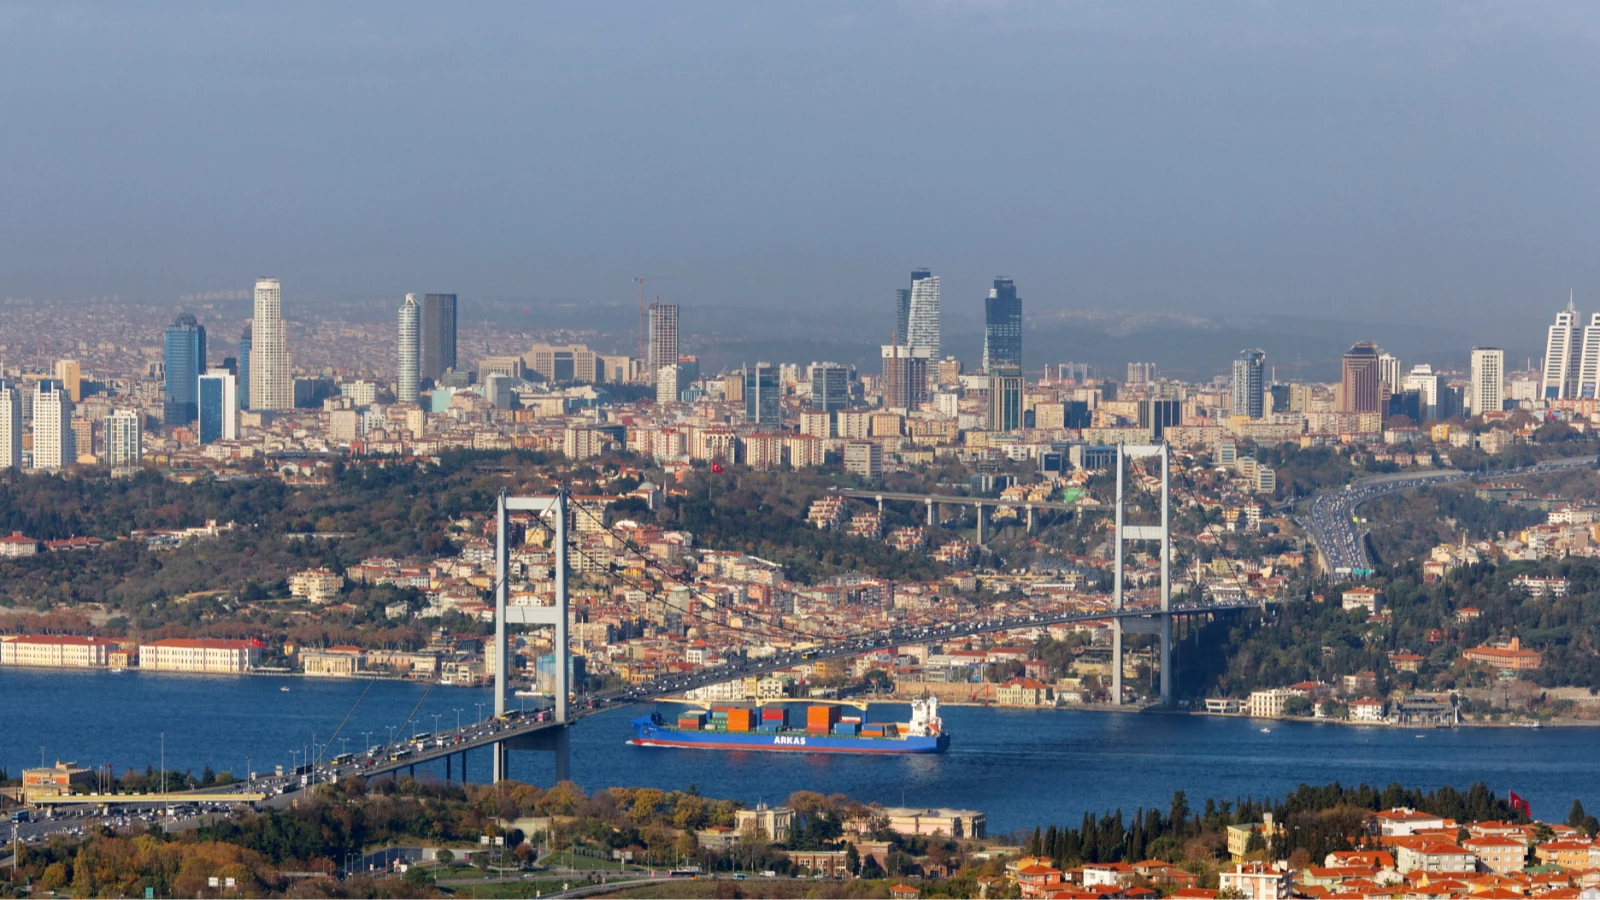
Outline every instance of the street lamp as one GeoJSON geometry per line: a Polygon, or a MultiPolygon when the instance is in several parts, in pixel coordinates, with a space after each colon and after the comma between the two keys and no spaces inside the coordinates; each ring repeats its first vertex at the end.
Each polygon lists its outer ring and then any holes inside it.
{"type": "Polygon", "coordinates": [[[441,714],[436,713],[431,715],[435,721],[435,726],[434,733],[437,737],[440,731],[439,721],[441,717],[441,714]]]}
{"type": "Polygon", "coordinates": [[[253,786],[253,774],[251,771],[251,757],[247,756],[247,764],[245,769],[247,777],[247,788],[253,786]]]}
{"type": "Polygon", "coordinates": [[[370,735],[374,732],[368,731],[364,731],[362,732],[364,739],[364,746],[366,750],[370,751],[372,746],[370,740],[370,735]]]}
{"type": "Polygon", "coordinates": [[[461,729],[460,717],[462,712],[462,708],[455,708],[456,718],[456,731],[459,733],[461,729]]]}
{"type": "Polygon", "coordinates": [[[386,727],[388,727],[390,733],[389,738],[388,746],[392,747],[394,743],[394,734],[396,730],[396,726],[390,725],[386,727]]]}
{"type": "Polygon", "coordinates": [[[480,722],[484,719],[483,712],[483,708],[485,704],[480,702],[475,704],[478,710],[478,721],[480,722]]]}

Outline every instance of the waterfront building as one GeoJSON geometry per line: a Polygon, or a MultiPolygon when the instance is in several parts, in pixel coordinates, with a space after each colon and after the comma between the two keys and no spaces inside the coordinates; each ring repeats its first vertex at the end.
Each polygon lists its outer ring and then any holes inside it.
{"type": "Polygon", "coordinates": [[[173,638],[141,645],[139,649],[140,670],[216,674],[225,673],[243,673],[256,666],[260,660],[262,645],[258,640],[185,639],[173,638]]]}
{"type": "Polygon", "coordinates": [[[110,654],[121,646],[117,640],[70,635],[19,635],[14,637],[0,638],[0,665],[69,668],[87,668],[106,667],[110,660],[110,654]]]}
{"type": "Polygon", "coordinates": [[[224,371],[218,371],[202,375],[199,380],[199,404],[198,441],[202,444],[210,444],[220,440],[237,440],[238,401],[237,397],[236,376],[224,371]]]}
{"type": "Polygon", "coordinates": [[[1570,298],[1566,310],[1557,313],[1555,321],[1548,329],[1541,394],[1544,400],[1570,399],[1579,396],[1579,384],[1583,349],[1582,344],[1583,333],[1579,323],[1579,314],[1570,298]]]}
{"type": "Polygon", "coordinates": [[[770,843],[786,843],[791,835],[795,818],[795,811],[787,807],[770,807],[760,802],[755,808],[736,811],[736,830],[739,834],[759,837],[770,843]]]}
{"type": "Polygon", "coordinates": [[[23,405],[22,392],[14,382],[0,382],[0,469],[14,469],[23,467],[23,405]]]}
{"type": "Polygon", "coordinates": [[[108,465],[114,469],[138,465],[142,458],[142,438],[141,417],[138,411],[125,409],[114,411],[105,418],[105,428],[108,465]]]}
{"type": "Polygon", "coordinates": [[[193,315],[185,313],[178,316],[166,331],[164,339],[165,393],[163,409],[163,424],[170,427],[188,425],[195,420],[198,410],[198,378],[206,372],[206,332],[193,315]]]}
{"type": "Polygon", "coordinates": [[[985,340],[983,362],[985,371],[992,373],[999,367],[1006,366],[1020,369],[1022,365],[1022,302],[1011,278],[997,277],[985,302],[985,340]]]}
{"type": "Polygon", "coordinates": [[[398,312],[398,333],[396,399],[402,403],[419,403],[419,395],[421,355],[420,331],[421,321],[421,304],[416,294],[408,293],[398,312]]]}
{"type": "Polygon", "coordinates": [[[1233,363],[1231,410],[1233,416],[1254,419],[1262,418],[1265,412],[1264,351],[1257,349],[1242,350],[1233,363]]]}
{"type": "Polygon", "coordinates": [[[421,377],[437,384],[444,373],[457,368],[457,294],[431,293],[424,295],[422,306],[421,359],[421,377]]]}
{"type": "Polygon", "coordinates": [[[1471,348],[1470,384],[1471,396],[1469,414],[1475,417],[1488,412],[1498,412],[1503,409],[1504,369],[1504,351],[1500,348],[1482,346],[1471,348]]]}
{"type": "Polygon", "coordinates": [[[35,469],[52,470],[75,464],[77,456],[76,436],[71,426],[73,405],[67,393],[51,380],[38,381],[33,407],[33,465],[35,469]]]}
{"type": "Polygon", "coordinates": [[[277,278],[261,278],[256,283],[254,294],[253,340],[249,356],[250,408],[254,410],[282,411],[294,409],[294,390],[287,336],[287,324],[282,316],[281,286],[277,278]]]}

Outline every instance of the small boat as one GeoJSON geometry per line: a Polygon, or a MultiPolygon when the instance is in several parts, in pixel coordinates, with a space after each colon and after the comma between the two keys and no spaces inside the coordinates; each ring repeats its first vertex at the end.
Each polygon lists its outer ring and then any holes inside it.
{"type": "Polygon", "coordinates": [[[280,691],[284,692],[288,692],[290,691],[290,687],[286,686],[281,686],[280,691]]]}
{"type": "Polygon", "coordinates": [[[113,673],[123,673],[127,671],[126,667],[119,666],[111,667],[109,671],[113,673]]]}
{"type": "Polygon", "coordinates": [[[1271,729],[1267,727],[1263,727],[1259,729],[1261,733],[1270,733],[1271,729]]]}

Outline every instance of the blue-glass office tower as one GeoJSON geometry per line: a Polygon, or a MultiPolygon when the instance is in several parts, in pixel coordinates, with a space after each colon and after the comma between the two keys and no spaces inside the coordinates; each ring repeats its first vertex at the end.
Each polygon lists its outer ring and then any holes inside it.
{"type": "Polygon", "coordinates": [[[745,422],[761,426],[776,426],[780,424],[781,410],[781,385],[778,366],[768,363],[759,363],[744,370],[744,380],[745,422]]]}
{"type": "Polygon", "coordinates": [[[198,413],[198,379],[206,370],[206,332],[193,315],[185,313],[179,316],[165,332],[165,400],[163,410],[163,424],[169,426],[183,426],[194,422],[198,413]]]}
{"type": "Polygon", "coordinates": [[[992,289],[985,303],[985,326],[984,369],[991,374],[999,367],[1022,367],[1022,304],[1012,279],[1000,277],[994,280],[992,289]]]}
{"type": "Polygon", "coordinates": [[[207,373],[199,379],[198,435],[200,444],[209,444],[219,440],[231,440],[237,437],[236,426],[238,411],[235,376],[226,372],[207,373]]]}
{"type": "Polygon", "coordinates": [[[238,362],[238,382],[237,389],[240,410],[249,408],[251,356],[253,344],[253,333],[251,325],[246,325],[241,335],[238,362]]]}

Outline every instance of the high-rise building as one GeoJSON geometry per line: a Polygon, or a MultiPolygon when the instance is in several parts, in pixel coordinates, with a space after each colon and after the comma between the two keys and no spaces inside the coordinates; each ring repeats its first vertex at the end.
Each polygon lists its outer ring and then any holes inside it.
{"type": "Polygon", "coordinates": [[[1384,393],[1396,393],[1403,390],[1401,368],[1401,363],[1398,358],[1387,352],[1381,352],[1379,358],[1379,373],[1380,391],[1384,393]]]}
{"type": "Polygon", "coordinates": [[[923,276],[913,279],[908,313],[907,332],[900,338],[905,345],[927,350],[927,359],[939,359],[941,342],[940,283],[939,277],[929,274],[923,269],[913,274],[923,276]]]}
{"type": "Polygon", "coordinates": [[[241,334],[239,355],[237,364],[239,377],[238,388],[241,409],[249,409],[250,401],[250,388],[251,384],[250,371],[253,338],[252,325],[246,324],[241,334]]]}
{"type": "Polygon", "coordinates": [[[1376,413],[1381,411],[1379,353],[1376,345],[1369,342],[1358,342],[1347,351],[1342,360],[1342,374],[1341,413],[1376,413]]]}
{"type": "Polygon", "coordinates": [[[1471,391],[1470,416],[1480,416],[1487,412],[1498,412],[1503,409],[1504,373],[1504,350],[1492,347],[1474,347],[1471,351],[1470,386],[1471,391]]]}
{"type": "Polygon", "coordinates": [[[237,438],[238,400],[236,395],[237,385],[235,376],[226,372],[213,372],[199,377],[199,443],[209,444],[219,440],[233,440],[237,438]]]}
{"type": "Polygon", "coordinates": [[[523,362],[547,382],[558,383],[598,383],[606,380],[606,373],[600,356],[584,344],[561,345],[535,344],[522,358],[523,362]]]}
{"type": "Polygon", "coordinates": [[[400,403],[415,403],[419,401],[420,361],[421,348],[420,339],[421,305],[416,294],[408,293],[398,312],[398,336],[396,398],[400,403]]]}
{"type": "Polygon", "coordinates": [[[421,377],[437,383],[445,371],[457,369],[457,294],[432,293],[423,296],[420,366],[421,377]]]}
{"type": "Polygon", "coordinates": [[[253,340],[250,355],[250,408],[256,410],[289,410],[294,408],[294,390],[286,323],[282,316],[281,287],[277,278],[261,278],[256,283],[254,295],[253,340]]]}
{"type": "MultiPolygon", "coordinates": [[[[896,289],[896,322],[894,334],[901,343],[909,340],[911,302],[912,302],[912,292],[911,288],[896,289]]],[[[926,269],[914,269],[911,273],[910,283],[914,286],[917,281],[930,276],[931,272],[926,269]]]]}
{"type": "Polygon", "coordinates": [[[655,372],[652,378],[656,393],[654,401],[658,404],[679,402],[681,394],[681,370],[677,363],[664,365],[655,372]]]}
{"type": "Polygon", "coordinates": [[[824,362],[810,364],[809,379],[811,394],[810,404],[812,409],[831,412],[843,409],[848,405],[849,393],[849,368],[841,364],[824,362]]]}
{"type": "Polygon", "coordinates": [[[1233,363],[1231,412],[1233,416],[1260,419],[1265,413],[1264,351],[1257,349],[1242,350],[1233,363]]]}
{"type": "Polygon", "coordinates": [[[1156,379],[1156,364],[1152,362],[1128,362],[1125,383],[1128,388],[1136,388],[1145,387],[1156,379]]]}
{"type": "Polygon", "coordinates": [[[1423,363],[1415,366],[1406,376],[1403,386],[1404,390],[1417,392],[1419,410],[1422,420],[1431,420],[1445,418],[1451,413],[1441,405],[1447,397],[1445,376],[1434,372],[1430,364],[1423,363]]]}
{"type": "Polygon", "coordinates": [[[1008,365],[997,367],[990,371],[988,394],[989,403],[988,418],[989,431],[1011,432],[1023,428],[1023,396],[1024,380],[1019,366],[1008,365]]]}
{"type": "Polygon", "coordinates": [[[80,403],[82,398],[80,365],[77,360],[69,359],[57,360],[55,368],[55,377],[63,386],[74,403],[80,403]]]}
{"type": "Polygon", "coordinates": [[[71,416],[73,407],[70,397],[61,386],[50,380],[42,380],[38,383],[33,405],[33,466],[37,469],[58,469],[75,463],[77,456],[75,435],[72,429],[71,416]]]}
{"type": "Polygon", "coordinates": [[[137,410],[122,409],[114,411],[105,417],[106,458],[110,467],[115,468],[138,465],[142,457],[141,415],[137,410]]]}
{"type": "Polygon", "coordinates": [[[743,393],[746,423],[766,427],[777,427],[781,420],[781,397],[782,385],[777,364],[758,362],[755,366],[743,368],[743,393]]]}
{"type": "Polygon", "coordinates": [[[1022,365],[1022,303],[1011,278],[997,277],[985,302],[985,339],[983,364],[986,372],[992,372],[999,367],[1015,367],[1020,369],[1022,365]]]}
{"type": "Polygon", "coordinates": [[[23,399],[21,391],[14,382],[0,382],[0,469],[21,468],[23,464],[23,399]]]}
{"type": "Polygon", "coordinates": [[[1582,343],[1578,374],[1578,398],[1593,398],[1600,397],[1600,312],[1596,312],[1591,314],[1588,325],[1583,330],[1582,343]]]}
{"type": "Polygon", "coordinates": [[[1547,400],[1568,399],[1578,397],[1582,356],[1582,330],[1579,325],[1579,314],[1570,298],[1568,308],[1558,313],[1554,324],[1549,327],[1548,332],[1541,396],[1547,400]]]}
{"type": "Polygon", "coordinates": [[[881,345],[882,357],[882,373],[880,390],[885,408],[912,410],[917,409],[927,398],[928,370],[930,355],[929,348],[892,344],[881,345]]]}
{"type": "Polygon", "coordinates": [[[1183,401],[1175,399],[1148,398],[1139,402],[1139,427],[1147,431],[1152,441],[1157,441],[1162,439],[1167,428],[1181,426],[1183,401]]]}
{"type": "Polygon", "coordinates": [[[677,364],[680,355],[679,340],[679,305],[654,303],[648,309],[648,325],[647,368],[653,380],[662,367],[677,364]]]}
{"type": "Polygon", "coordinates": [[[198,377],[206,372],[206,332],[193,315],[185,313],[178,316],[165,333],[165,397],[163,409],[163,424],[169,426],[183,426],[193,422],[197,413],[198,377]]]}

